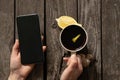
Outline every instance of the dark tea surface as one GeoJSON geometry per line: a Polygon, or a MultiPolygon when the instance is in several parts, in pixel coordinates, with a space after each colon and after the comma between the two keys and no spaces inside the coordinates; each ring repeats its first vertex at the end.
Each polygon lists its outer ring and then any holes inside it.
{"type": "Polygon", "coordinates": [[[63,30],[62,34],[61,35],[61,41],[64,47],[71,50],[75,50],[82,47],[85,43],[86,41],[85,42],[86,38],[86,34],[84,30],[80,27],[75,25],[71,25],[69,26],[63,30]],[[74,43],[72,39],[76,37],[77,36],[80,35],[76,40],[74,43]]]}

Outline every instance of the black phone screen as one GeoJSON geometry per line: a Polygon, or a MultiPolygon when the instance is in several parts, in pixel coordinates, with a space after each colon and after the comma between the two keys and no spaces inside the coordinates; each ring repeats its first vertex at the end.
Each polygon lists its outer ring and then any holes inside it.
{"type": "Polygon", "coordinates": [[[24,64],[29,64],[41,62],[43,61],[43,57],[42,46],[41,39],[40,30],[39,23],[39,19],[38,15],[34,14],[30,14],[32,15],[28,15],[18,16],[17,19],[17,24],[18,34],[20,46],[21,59],[21,63],[24,64]]]}

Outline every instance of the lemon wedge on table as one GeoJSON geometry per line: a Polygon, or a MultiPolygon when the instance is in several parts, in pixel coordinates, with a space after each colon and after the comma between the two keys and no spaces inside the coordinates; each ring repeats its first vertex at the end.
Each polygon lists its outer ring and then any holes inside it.
{"type": "Polygon", "coordinates": [[[68,26],[74,24],[78,24],[76,20],[73,18],[69,16],[62,16],[56,19],[56,20],[58,24],[59,27],[63,29],[68,26]]]}

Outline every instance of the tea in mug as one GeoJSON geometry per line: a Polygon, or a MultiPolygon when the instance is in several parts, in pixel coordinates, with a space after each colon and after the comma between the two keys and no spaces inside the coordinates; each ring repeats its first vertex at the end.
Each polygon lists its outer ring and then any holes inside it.
{"type": "Polygon", "coordinates": [[[63,46],[64,47],[69,50],[76,50],[81,48],[85,45],[87,37],[85,30],[81,27],[76,25],[71,25],[67,27],[62,31],[60,38],[61,38],[61,43],[63,46]]]}

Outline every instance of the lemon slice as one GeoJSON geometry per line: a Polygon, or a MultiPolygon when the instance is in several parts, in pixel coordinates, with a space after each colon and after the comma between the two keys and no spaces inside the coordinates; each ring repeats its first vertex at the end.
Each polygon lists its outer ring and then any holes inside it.
{"type": "Polygon", "coordinates": [[[56,20],[58,24],[59,27],[63,29],[68,26],[74,24],[78,24],[75,19],[69,16],[62,16],[56,19],[56,20]]]}
{"type": "Polygon", "coordinates": [[[82,34],[79,34],[73,38],[72,41],[75,43],[77,40],[81,35],[82,34]]]}

